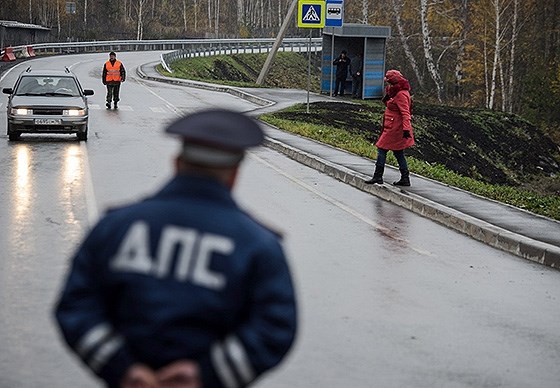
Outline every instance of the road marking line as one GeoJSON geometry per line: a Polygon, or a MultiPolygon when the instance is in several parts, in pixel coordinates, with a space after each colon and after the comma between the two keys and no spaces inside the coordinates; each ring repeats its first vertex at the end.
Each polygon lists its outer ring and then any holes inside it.
{"type": "Polygon", "coordinates": [[[0,82],[13,70],[14,70],[24,63],[19,63],[21,64],[16,64],[16,65],[10,68],[5,72],[3,74],[0,78],[0,82]]]}
{"type": "Polygon", "coordinates": [[[81,151],[82,151],[84,170],[84,192],[89,226],[92,227],[97,221],[99,217],[99,211],[97,206],[91,171],[87,149],[85,142],[80,142],[81,151]]]}
{"type": "Polygon", "coordinates": [[[389,229],[375,222],[339,201],[321,192],[297,178],[287,173],[260,157],[252,153],[248,153],[249,157],[254,159],[262,163],[293,182],[344,211],[374,228],[384,235],[396,241],[404,244],[411,249],[419,254],[427,256],[434,256],[431,252],[411,246],[409,241],[394,235],[394,233],[389,229]]]}
{"type": "Polygon", "coordinates": [[[162,97],[149,88],[145,83],[140,80],[136,80],[137,83],[144,88],[150,93],[152,94],[159,99],[165,102],[170,110],[178,116],[181,117],[185,114],[183,112],[173,104],[162,97]]]}

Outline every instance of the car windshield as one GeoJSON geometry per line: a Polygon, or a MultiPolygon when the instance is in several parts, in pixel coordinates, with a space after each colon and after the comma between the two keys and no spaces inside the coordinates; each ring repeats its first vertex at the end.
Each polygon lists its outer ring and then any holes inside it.
{"type": "Polygon", "coordinates": [[[14,93],[18,95],[63,96],[79,96],[78,86],[74,78],[70,77],[33,76],[27,76],[22,78],[14,93]]]}

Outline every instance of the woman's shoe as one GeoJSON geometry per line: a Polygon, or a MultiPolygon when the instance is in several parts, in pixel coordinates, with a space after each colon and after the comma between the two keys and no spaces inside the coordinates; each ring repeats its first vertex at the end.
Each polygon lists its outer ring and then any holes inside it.
{"type": "Polygon", "coordinates": [[[380,166],[376,165],[375,171],[372,178],[366,181],[363,182],[366,184],[383,184],[384,182],[383,180],[384,166],[380,166]]]}
{"type": "Polygon", "coordinates": [[[399,181],[393,182],[393,185],[398,186],[410,186],[409,170],[407,169],[400,169],[401,175],[401,177],[399,181]]]}
{"type": "Polygon", "coordinates": [[[366,184],[383,184],[384,182],[382,177],[375,177],[375,176],[370,179],[363,182],[366,184]]]}

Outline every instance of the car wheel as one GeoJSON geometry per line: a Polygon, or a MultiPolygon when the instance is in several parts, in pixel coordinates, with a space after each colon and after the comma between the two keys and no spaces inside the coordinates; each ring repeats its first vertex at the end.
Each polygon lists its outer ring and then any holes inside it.
{"type": "Polygon", "coordinates": [[[88,133],[88,129],[86,125],[84,132],[78,132],[77,135],[78,140],[83,141],[87,141],[88,133]]]}
{"type": "Polygon", "coordinates": [[[16,141],[20,139],[20,133],[12,130],[12,125],[8,124],[7,129],[7,134],[10,141],[16,141]]]}
{"type": "Polygon", "coordinates": [[[14,133],[8,133],[9,140],[12,141],[16,141],[20,139],[20,133],[12,132],[14,133]]]}

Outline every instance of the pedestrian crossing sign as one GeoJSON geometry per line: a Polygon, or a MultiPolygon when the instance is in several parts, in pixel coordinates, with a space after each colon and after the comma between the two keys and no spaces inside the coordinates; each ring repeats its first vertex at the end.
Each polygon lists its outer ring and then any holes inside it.
{"type": "Polygon", "coordinates": [[[323,28],[325,25],[325,13],[326,5],[325,1],[317,0],[298,0],[298,27],[303,28],[323,28]]]}

